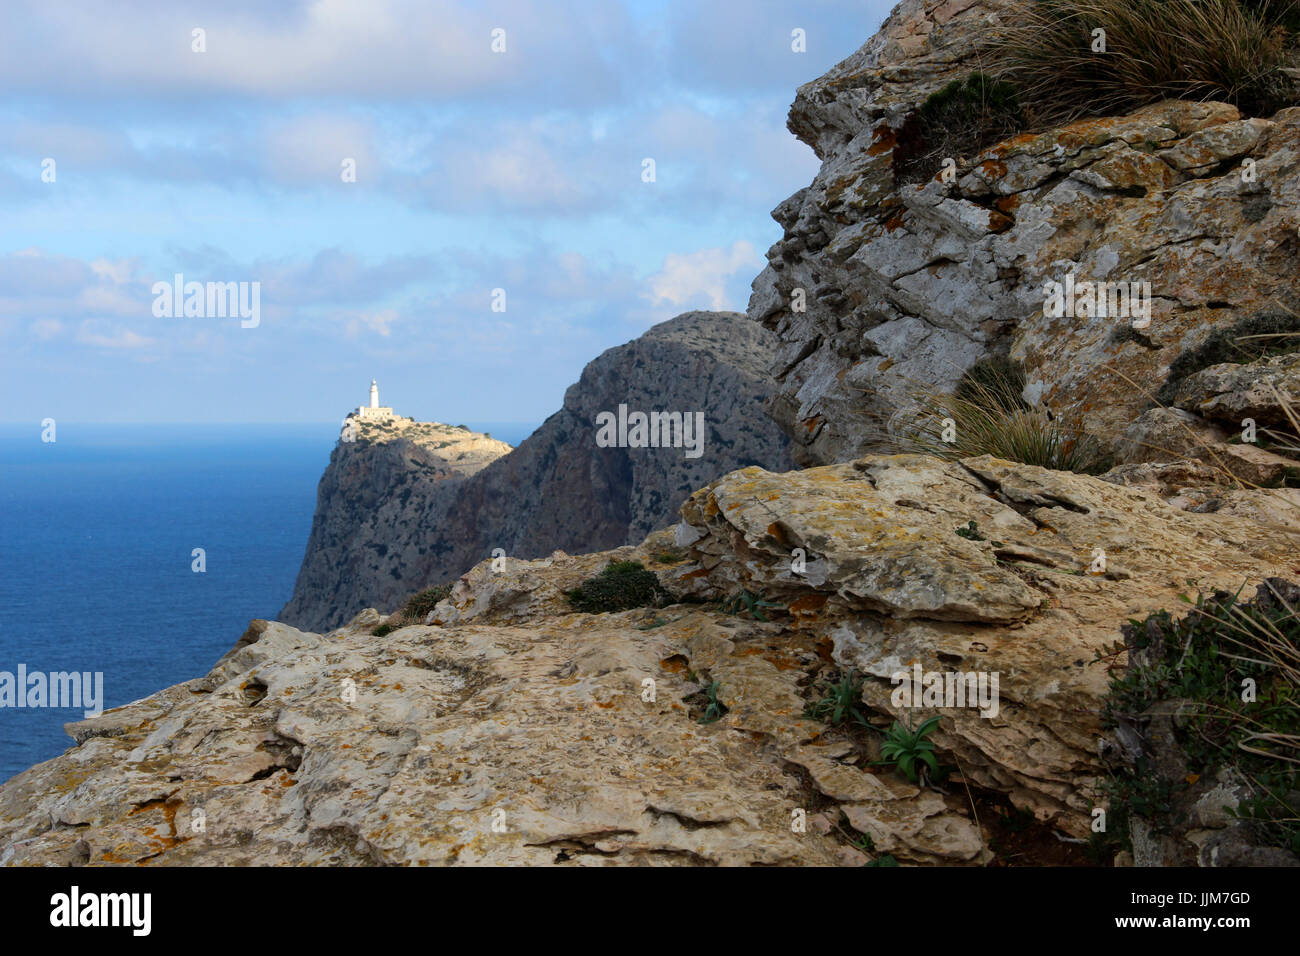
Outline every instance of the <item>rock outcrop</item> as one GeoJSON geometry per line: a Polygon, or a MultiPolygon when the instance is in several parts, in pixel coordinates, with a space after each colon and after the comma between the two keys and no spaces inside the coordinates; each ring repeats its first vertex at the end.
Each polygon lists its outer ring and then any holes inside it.
{"type": "Polygon", "coordinates": [[[11,864],[861,864],[882,853],[905,863],[978,865],[992,860],[993,797],[1034,813],[1047,845],[1062,846],[1049,832],[1086,837],[1095,790],[1107,666],[1096,653],[1117,640],[1124,621],[1176,602],[1178,592],[1299,574],[1295,503],[1266,518],[1286,491],[1238,491],[1214,514],[1179,510],[1133,474],[1131,486],[986,459],[949,463],[897,455],[779,475],[752,467],[727,475],[690,497],[678,528],[610,552],[477,565],[422,624],[375,637],[373,609],[325,636],[259,620],[208,675],[68,727],[76,746],[0,786],[0,862],[11,864]],[[829,726],[804,714],[827,680],[852,668],[866,679],[859,704],[877,728],[939,715],[938,758],[956,770],[942,789],[917,786],[880,761],[878,735],[853,723],[829,726]],[[616,559],[654,567],[664,587],[705,601],[607,614],[573,613],[563,593],[616,559]],[[1000,675],[998,708],[985,717],[970,706],[901,706],[894,701],[894,674],[922,670],[1000,675]],[[769,621],[721,603],[741,589],[767,597],[769,621]],[[709,722],[708,691],[725,710],[709,722]]]}
{"type": "Polygon", "coordinates": [[[416,553],[429,547],[427,532],[419,542],[405,541],[418,529],[428,530],[454,503],[465,480],[511,450],[508,444],[457,426],[419,422],[407,418],[371,419],[349,416],[318,487],[316,512],[293,595],[279,616],[307,627],[326,628],[349,618],[366,604],[358,596],[369,595],[369,603],[386,606],[409,594],[402,575],[416,553]]]}
{"type": "Polygon", "coordinates": [[[689,578],[723,594],[746,588],[787,605],[798,618],[817,622],[833,641],[836,661],[880,679],[863,693],[868,704],[890,712],[890,676],[919,664],[925,672],[978,671],[1000,674],[1001,711],[990,719],[971,709],[959,710],[935,737],[957,757],[968,781],[1010,795],[1014,803],[1086,837],[1088,800],[1095,798],[1079,781],[1098,772],[1099,705],[1107,692],[1107,674],[1094,657],[1139,610],[1177,606],[1179,593],[1223,586],[1233,590],[1268,567],[1290,575],[1300,572],[1300,501],[1279,492],[1234,492],[1242,501],[1281,503],[1274,518],[1185,512],[1144,489],[985,458],[946,463],[918,456],[875,457],[778,476],[752,468],[729,475],[693,496],[684,507],[677,539],[688,541],[701,576],[689,578]]]}
{"type": "Polygon", "coordinates": [[[322,482],[313,534],[293,597],[280,616],[304,628],[324,629],[338,625],[368,605],[390,610],[419,588],[454,579],[498,549],[511,557],[538,557],[558,548],[574,552],[599,550],[640,541],[650,530],[673,523],[679,506],[693,490],[733,469],[753,464],[778,469],[789,467],[788,441],[761,410],[772,386],[766,374],[776,340],[739,313],[691,312],[657,325],[634,341],[607,351],[587,365],[578,381],[566,391],[563,407],[518,447],[452,486],[421,481],[425,466],[398,434],[399,448],[373,453],[409,462],[409,475],[399,467],[366,471],[348,466],[353,459],[338,450],[322,482]],[[704,413],[702,454],[689,458],[681,447],[597,447],[596,415],[617,412],[621,404],[630,411],[704,413]]]}
{"type": "Polygon", "coordinates": [[[844,461],[887,446],[883,436],[913,428],[916,388],[948,389],[981,357],[1010,354],[1027,372],[1026,398],[1074,420],[1105,441],[1116,441],[1150,403],[1174,361],[1216,330],[1293,303],[1300,263],[1300,108],[1249,118],[1225,103],[1163,102],[1126,116],[1085,120],[952,157],[952,175],[936,164],[915,184],[898,176],[919,148],[908,119],[942,85],[993,65],[981,51],[1013,8],[1006,0],[903,0],[872,40],[821,78],[801,87],[789,115],[789,128],[815,150],[823,164],[813,183],[780,204],[772,214],[785,231],[755,283],[748,314],[780,336],[771,413],[794,440],[801,465],[844,461]],[[1046,283],[1067,281],[1151,284],[1151,324],[1094,314],[1045,315],[1046,283]]]}

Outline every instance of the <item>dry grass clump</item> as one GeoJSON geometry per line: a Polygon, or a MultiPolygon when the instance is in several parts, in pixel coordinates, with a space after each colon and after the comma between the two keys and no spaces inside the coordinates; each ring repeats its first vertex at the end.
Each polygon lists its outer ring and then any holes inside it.
{"type": "Polygon", "coordinates": [[[1088,115],[1117,115],[1165,99],[1229,101],[1248,115],[1267,116],[1298,101],[1296,83],[1284,70],[1296,64],[1296,0],[1033,0],[1022,0],[1004,17],[1007,25],[988,51],[999,77],[1017,85],[1020,105],[1035,123],[1057,123],[1088,115]],[[1095,51],[1099,30],[1104,30],[1104,52],[1095,51]]]}
{"type": "Polygon", "coordinates": [[[900,440],[905,450],[950,460],[989,455],[1024,464],[1091,475],[1101,474],[1110,468],[1113,460],[1103,444],[1073,423],[1054,418],[1048,409],[1026,405],[1020,394],[1025,380],[1014,364],[996,361],[976,364],[963,377],[952,395],[922,388],[915,397],[919,408],[920,426],[900,440]]]}

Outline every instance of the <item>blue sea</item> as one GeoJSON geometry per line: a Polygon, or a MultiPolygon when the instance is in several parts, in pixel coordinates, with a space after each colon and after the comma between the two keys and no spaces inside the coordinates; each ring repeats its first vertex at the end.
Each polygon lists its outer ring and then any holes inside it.
{"type": "MultiPolygon", "coordinates": [[[[104,709],[137,700],[169,685],[201,676],[233,645],[253,618],[273,618],[290,595],[310,530],[318,482],[338,435],[338,423],[311,425],[81,425],[59,421],[54,443],[42,442],[40,425],[0,425],[0,671],[15,674],[22,663],[29,672],[102,672],[104,709]],[[204,550],[205,571],[193,571],[195,548],[204,550]]],[[[62,724],[83,718],[81,709],[2,707],[0,711],[0,781],[71,746],[62,724]]],[[[534,427],[516,423],[464,423],[515,445],[534,427]]]]}

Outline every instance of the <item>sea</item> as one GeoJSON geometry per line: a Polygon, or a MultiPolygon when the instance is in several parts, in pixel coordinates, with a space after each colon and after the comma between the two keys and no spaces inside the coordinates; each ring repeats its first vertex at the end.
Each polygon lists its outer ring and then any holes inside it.
{"type": "MultiPolygon", "coordinates": [[[[43,441],[41,424],[0,425],[0,677],[67,672],[102,675],[102,706],[106,709],[143,698],[162,688],[201,676],[238,640],[252,618],[273,618],[291,594],[311,526],[317,485],[340,431],[337,422],[316,425],[156,424],[78,424],[59,420],[53,442],[43,441]]],[[[0,782],[72,746],[62,725],[82,718],[84,707],[6,707],[0,695],[0,782]]],[[[536,427],[528,422],[463,422],[515,446],[536,427]]]]}

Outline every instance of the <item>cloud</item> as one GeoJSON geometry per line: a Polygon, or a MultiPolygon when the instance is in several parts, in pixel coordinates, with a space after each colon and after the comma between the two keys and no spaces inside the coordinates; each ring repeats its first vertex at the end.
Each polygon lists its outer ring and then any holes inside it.
{"type": "Polygon", "coordinates": [[[369,334],[375,334],[385,337],[391,336],[391,326],[401,317],[397,309],[384,309],[378,311],[361,313],[348,323],[346,335],[351,338],[369,334]]]}
{"type": "Polygon", "coordinates": [[[129,329],[119,327],[109,328],[102,323],[91,320],[84,321],[76,334],[76,341],[80,344],[98,348],[135,351],[155,348],[158,344],[157,340],[139,334],[129,329]]]}
{"type": "Polygon", "coordinates": [[[626,13],[617,7],[578,0],[553,0],[545,4],[506,0],[473,7],[450,0],[301,0],[287,4],[228,3],[217,5],[191,0],[138,0],[127,5],[103,0],[61,6],[31,0],[6,7],[6,30],[0,34],[0,87],[35,95],[70,94],[97,97],[122,90],[163,99],[215,94],[251,97],[306,96],[459,100],[502,92],[536,100],[558,95],[572,101],[598,101],[617,94],[621,82],[600,41],[616,34],[634,45],[636,34],[626,13]],[[492,29],[506,29],[506,53],[492,52],[492,29]],[[205,52],[195,52],[193,30],[203,29],[205,52]]]}
{"type": "Polygon", "coordinates": [[[303,185],[337,184],[342,182],[343,159],[355,161],[357,181],[373,182],[382,176],[382,167],[374,148],[375,128],[368,118],[317,112],[283,119],[269,119],[264,122],[263,149],[264,165],[276,182],[303,185]]]}
{"type": "Polygon", "coordinates": [[[64,326],[60,321],[51,319],[41,319],[31,323],[30,330],[33,336],[42,341],[47,341],[57,337],[62,333],[64,326]]]}
{"type": "Polygon", "coordinates": [[[754,272],[762,261],[752,244],[746,241],[737,241],[729,249],[719,248],[702,249],[692,253],[668,255],[661,270],[648,280],[650,296],[655,304],[667,303],[681,310],[696,307],[706,307],[713,310],[728,310],[736,307],[728,300],[727,286],[729,278],[742,269],[754,272]]]}
{"type": "Polygon", "coordinates": [[[476,408],[550,410],[593,356],[688,308],[740,308],[764,246],[781,234],[766,212],[816,174],[817,158],[784,128],[793,88],[823,72],[872,33],[873,0],[622,0],[611,4],[577,0],[311,0],[202,2],[198,0],[81,0],[73,5],[11,0],[0,39],[0,345],[11,380],[31,383],[31,411],[56,403],[129,419],[162,407],[173,417],[250,416],[331,417],[329,386],[342,371],[368,380],[377,368],[407,375],[411,394],[476,408]],[[179,272],[189,281],[259,281],[262,322],[254,330],[223,320],[155,318],[150,286],[179,272]],[[789,52],[789,30],[806,28],[809,53],[789,52]],[[40,182],[40,160],[48,155],[58,162],[57,183],[40,182]],[[491,29],[507,30],[507,53],[491,53],[491,29]],[[507,289],[508,312],[491,311],[491,289],[507,289]],[[641,160],[656,158],[657,182],[641,182],[641,160]],[[357,160],[357,183],[340,181],[341,161],[357,160]],[[207,52],[191,52],[193,28],[206,29],[207,52]]]}

